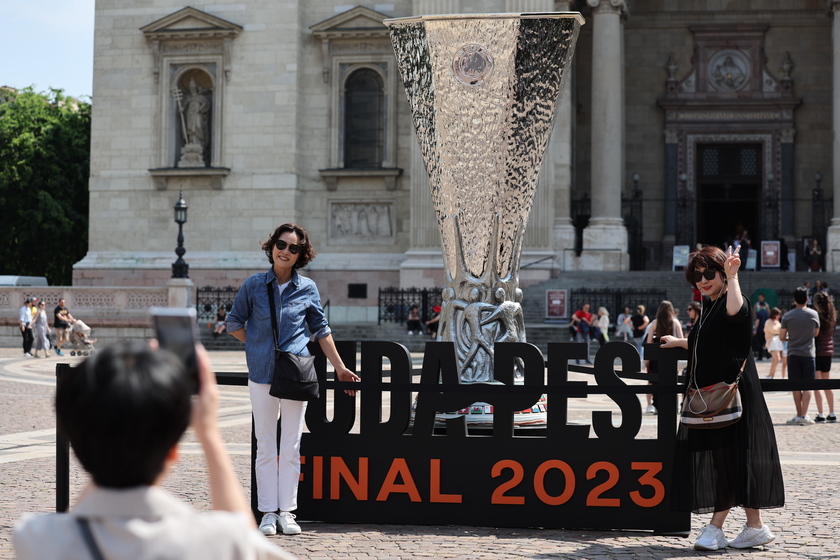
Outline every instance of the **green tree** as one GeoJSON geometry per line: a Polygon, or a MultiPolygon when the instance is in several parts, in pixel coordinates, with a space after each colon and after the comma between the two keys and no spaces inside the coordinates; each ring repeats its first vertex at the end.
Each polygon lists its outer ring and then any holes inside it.
{"type": "Polygon", "coordinates": [[[86,255],[88,244],[88,183],[90,160],[91,105],[63,95],[62,90],[52,90],[47,94],[34,92],[30,87],[22,91],[0,90],[0,233],[0,274],[46,276],[52,285],[70,285],[72,281],[72,265],[86,255]]]}

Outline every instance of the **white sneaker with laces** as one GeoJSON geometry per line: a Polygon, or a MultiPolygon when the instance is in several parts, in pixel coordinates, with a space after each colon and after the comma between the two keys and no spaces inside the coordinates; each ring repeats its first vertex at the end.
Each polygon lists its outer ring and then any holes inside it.
{"type": "Polygon", "coordinates": [[[797,425],[810,425],[816,423],[807,415],[800,417],[798,421],[797,420],[797,425]]]}
{"type": "Polygon", "coordinates": [[[797,416],[796,416],[791,419],[785,422],[787,423],[785,424],[792,425],[798,424],[799,420],[803,417],[797,416]]]}
{"type": "Polygon", "coordinates": [[[765,524],[759,530],[745,525],[743,529],[739,535],[729,543],[729,546],[735,548],[748,548],[763,545],[769,543],[775,539],[775,535],[770,531],[769,527],[765,524]]]}
{"type": "Polygon", "coordinates": [[[266,535],[274,535],[277,533],[277,529],[278,515],[272,512],[264,514],[259,526],[259,530],[266,535]]]}
{"type": "Polygon", "coordinates": [[[722,530],[722,529],[710,524],[706,524],[701,531],[699,536],[694,545],[694,550],[711,551],[727,548],[726,547],[728,543],[722,530]]]}
{"type": "Polygon", "coordinates": [[[277,518],[278,525],[284,534],[301,534],[301,529],[295,520],[295,515],[290,512],[280,512],[277,518]]]}

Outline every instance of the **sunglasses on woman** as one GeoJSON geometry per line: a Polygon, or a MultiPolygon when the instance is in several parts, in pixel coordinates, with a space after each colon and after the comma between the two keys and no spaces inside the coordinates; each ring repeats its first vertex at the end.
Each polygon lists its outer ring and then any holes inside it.
{"type": "Polygon", "coordinates": [[[699,282],[704,278],[710,281],[715,278],[719,271],[715,269],[709,268],[702,272],[695,270],[693,273],[693,279],[695,283],[699,282]]]}
{"type": "Polygon", "coordinates": [[[275,244],[276,248],[281,251],[288,249],[289,253],[296,255],[300,253],[302,249],[301,245],[292,244],[288,244],[286,241],[278,239],[275,244]]]}

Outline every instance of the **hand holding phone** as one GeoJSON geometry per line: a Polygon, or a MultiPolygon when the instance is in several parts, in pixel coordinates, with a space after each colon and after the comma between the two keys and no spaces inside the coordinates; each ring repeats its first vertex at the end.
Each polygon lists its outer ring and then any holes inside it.
{"type": "Polygon", "coordinates": [[[181,361],[185,368],[192,393],[197,394],[199,389],[198,370],[196,351],[196,345],[199,338],[197,323],[197,314],[195,308],[170,308],[154,307],[150,309],[160,349],[161,348],[170,351],[181,361]]]}

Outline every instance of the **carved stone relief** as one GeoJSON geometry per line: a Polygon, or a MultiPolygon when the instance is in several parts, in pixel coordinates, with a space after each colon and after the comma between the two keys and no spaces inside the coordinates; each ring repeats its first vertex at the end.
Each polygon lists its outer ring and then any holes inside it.
{"type": "Polygon", "coordinates": [[[727,49],[716,52],[712,57],[708,67],[709,75],[708,79],[713,88],[723,91],[735,91],[746,88],[749,83],[749,77],[751,73],[751,67],[749,57],[740,51],[731,49],[727,49]]]}
{"type": "Polygon", "coordinates": [[[391,243],[394,238],[394,215],[393,202],[332,202],[330,208],[330,228],[331,242],[341,244],[365,243],[370,242],[391,243]]]}

